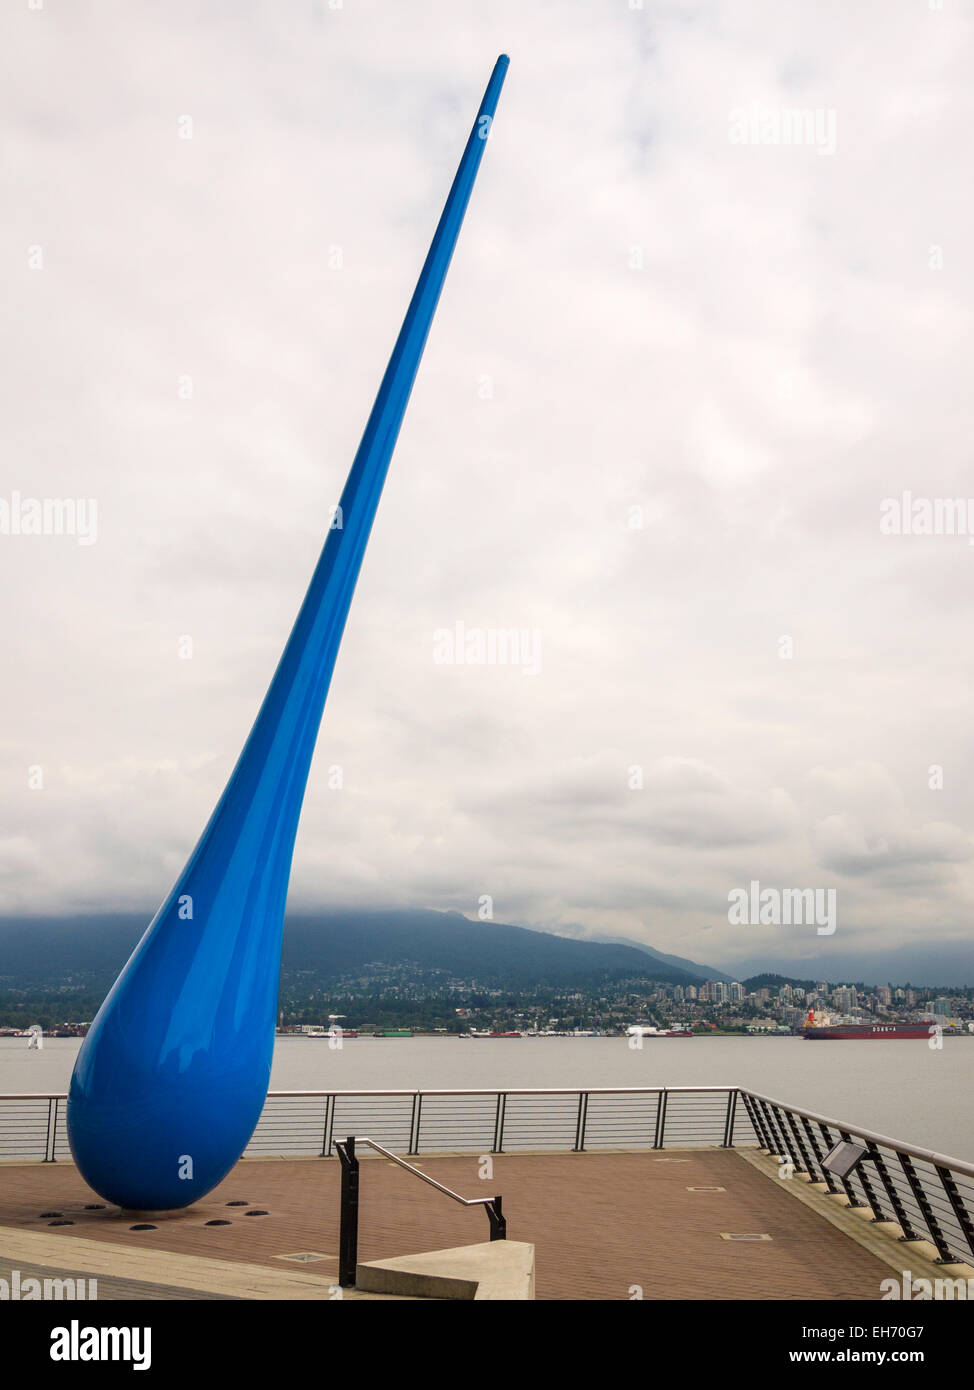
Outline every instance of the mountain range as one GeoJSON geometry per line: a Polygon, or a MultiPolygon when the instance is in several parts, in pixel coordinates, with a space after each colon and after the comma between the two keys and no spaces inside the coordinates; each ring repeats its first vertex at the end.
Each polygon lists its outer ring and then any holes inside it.
{"type": "MultiPolygon", "coordinates": [[[[584,939],[506,924],[468,919],[458,912],[423,909],[339,909],[289,913],[285,926],[282,961],[285,979],[292,971],[313,973],[325,980],[361,971],[370,964],[394,967],[408,961],[422,973],[433,971],[514,987],[547,984],[558,987],[635,977],[684,986],[710,979],[728,982],[773,972],[787,979],[822,979],[833,983],[866,982],[950,987],[974,984],[974,945],[927,942],[888,949],[881,957],[830,945],[828,950],[799,960],[769,955],[740,961],[734,974],[618,936],[603,935],[584,939]]],[[[146,914],[0,919],[0,986],[7,988],[70,982],[107,990],[152,917],[146,914]]]]}
{"type": "MultiPolygon", "coordinates": [[[[394,967],[408,963],[422,973],[439,972],[457,978],[510,987],[587,985],[630,978],[650,979],[671,984],[698,984],[707,974],[691,962],[666,957],[634,943],[582,941],[496,922],[471,921],[459,913],[428,910],[354,910],[289,914],[285,926],[281,967],[286,978],[293,972],[310,973],[323,980],[366,973],[373,966],[394,967]]],[[[148,916],[128,914],[102,917],[48,918],[11,918],[0,920],[0,982],[6,986],[70,980],[108,988],[147,926],[148,916]]]]}

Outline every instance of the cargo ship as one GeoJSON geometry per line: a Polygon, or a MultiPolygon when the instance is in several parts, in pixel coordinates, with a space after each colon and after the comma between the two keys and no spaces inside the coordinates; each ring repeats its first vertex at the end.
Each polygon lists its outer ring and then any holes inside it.
{"type": "Polygon", "coordinates": [[[808,1019],[802,1031],[805,1039],[814,1040],[866,1040],[929,1039],[937,1026],[933,1020],[914,1022],[884,1022],[829,1024],[815,1025],[814,1013],[810,1010],[808,1019]]]}

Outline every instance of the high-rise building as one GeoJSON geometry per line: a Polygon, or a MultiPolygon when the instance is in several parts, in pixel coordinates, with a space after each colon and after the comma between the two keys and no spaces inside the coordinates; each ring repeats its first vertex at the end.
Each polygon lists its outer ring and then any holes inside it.
{"type": "Polygon", "coordinates": [[[855,1011],[858,1005],[857,991],[852,986],[838,986],[832,993],[831,1000],[832,1006],[838,1011],[844,1013],[851,1013],[855,1011]]]}

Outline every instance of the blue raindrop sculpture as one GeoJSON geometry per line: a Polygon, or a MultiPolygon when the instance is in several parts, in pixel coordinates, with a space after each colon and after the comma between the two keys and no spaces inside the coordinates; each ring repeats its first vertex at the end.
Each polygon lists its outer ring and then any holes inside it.
{"type": "Polygon", "coordinates": [[[342,527],[330,531],[275,675],[230,780],[188,863],[112,987],[80,1049],[71,1081],[67,1117],[70,1146],[80,1173],[100,1196],[127,1209],[156,1211],[184,1207],[214,1188],[235,1164],[253,1133],[267,1095],[273,1052],[283,921],[295,837],[313,750],[349,607],[392,453],[484,149],[509,61],[503,54],[496,63],[340,499],[342,527]]]}

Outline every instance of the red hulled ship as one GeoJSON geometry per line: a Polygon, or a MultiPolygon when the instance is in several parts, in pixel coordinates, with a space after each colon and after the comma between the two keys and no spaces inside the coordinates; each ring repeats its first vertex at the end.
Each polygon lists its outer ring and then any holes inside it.
{"type": "Polygon", "coordinates": [[[809,1010],[808,1019],[802,1031],[805,1038],[812,1040],[864,1040],[929,1039],[937,1026],[933,1020],[914,1022],[894,1022],[852,1023],[816,1025],[814,1021],[814,1010],[809,1010]]]}

